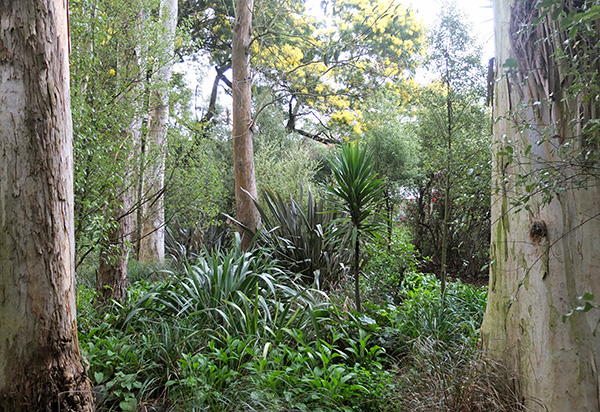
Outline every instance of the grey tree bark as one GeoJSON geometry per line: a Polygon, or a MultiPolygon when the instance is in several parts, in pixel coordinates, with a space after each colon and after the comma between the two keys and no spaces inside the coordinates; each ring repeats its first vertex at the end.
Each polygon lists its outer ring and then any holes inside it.
{"type": "Polygon", "coordinates": [[[135,164],[135,154],[139,145],[141,126],[141,119],[135,114],[128,127],[116,136],[124,142],[122,150],[117,151],[114,156],[116,161],[123,165],[120,184],[116,185],[110,212],[113,220],[112,225],[101,244],[98,269],[96,279],[96,289],[98,293],[98,304],[103,305],[111,299],[121,302],[125,302],[127,295],[127,289],[129,285],[127,269],[134,230],[135,188],[132,164],[135,164]]]}
{"type": "MultiPolygon", "coordinates": [[[[239,222],[252,232],[256,231],[260,222],[260,215],[252,199],[257,199],[253,145],[251,93],[252,76],[250,66],[250,52],[253,4],[253,0],[239,0],[237,4],[232,49],[232,61],[233,83],[232,91],[233,103],[233,133],[236,217],[239,222]]],[[[243,229],[239,228],[242,239],[242,245],[245,250],[249,247],[252,238],[243,229]]]]}
{"type": "MultiPolygon", "coordinates": [[[[134,188],[131,170],[126,170],[123,177],[123,185],[117,188],[120,192],[114,200],[112,215],[114,220],[112,228],[108,231],[100,249],[99,265],[96,277],[96,289],[98,293],[98,304],[103,305],[111,299],[121,302],[125,302],[127,295],[127,289],[129,285],[127,268],[131,249],[131,243],[134,226],[133,216],[134,202],[133,192],[134,188]]],[[[124,139],[130,139],[137,135],[135,129],[124,134],[124,139]]],[[[124,163],[132,161],[131,156],[125,154],[126,158],[118,157],[124,163]]]]}
{"type": "Polygon", "coordinates": [[[94,409],[90,386],[82,363],[77,334],[74,276],[73,165],[68,55],[69,43],[66,0],[2,0],[0,7],[0,411],[90,411],[94,409]]]}
{"type": "MultiPolygon", "coordinates": [[[[600,297],[600,261],[597,256],[600,237],[600,186],[597,177],[589,176],[585,189],[569,186],[585,169],[573,164],[561,154],[564,143],[580,148],[587,143],[571,126],[584,119],[583,113],[594,113],[594,101],[586,101],[577,96],[570,98],[562,94],[571,79],[554,57],[554,39],[540,40],[556,28],[555,23],[546,18],[537,26],[531,26],[538,13],[534,0],[497,0],[494,5],[495,12],[497,65],[502,71],[496,80],[494,103],[494,117],[499,119],[494,128],[495,144],[493,181],[496,191],[492,203],[492,233],[490,278],[488,304],[482,329],[485,348],[493,356],[504,361],[517,374],[520,390],[528,411],[600,411],[600,338],[593,333],[599,318],[598,311],[578,312],[563,323],[562,316],[582,303],[576,298],[588,292],[600,297]],[[542,192],[537,190],[542,170],[556,170],[560,179],[556,181],[565,187],[547,203],[542,192]],[[520,197],[532,195],[525,207],[516,212],[511,204],[520,197]]],[[[560,35],[555,40],[561,42],[560,35]]]]}

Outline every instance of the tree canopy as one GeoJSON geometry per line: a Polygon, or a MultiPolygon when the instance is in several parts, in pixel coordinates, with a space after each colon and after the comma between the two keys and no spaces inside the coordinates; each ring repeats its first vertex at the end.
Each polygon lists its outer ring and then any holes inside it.
{"type": "MultiPolygon", "coordinates": [[[[256,4],[252,48],[252,64],[254,72],[254,83],[260,97],[256,110],[258,115],[266,104],[282,104],[288,107],[287,129],[324,142],[340,142],[342,137],[336,129],[343,125],[361,134],[363,127],[362,104],[373,90],[388,88],[408,102],[410,94],[403,85],[407,82],[423,53],[424,41],[424,28],[413,11],[393,1],[382,0],[377,2],[363,1],[323,2],[320,17],[308,15],[304,2],[261,2],[256,4]]],[[[187,2],[181,17],[192,26],[194,43],[199,51],[207,53],[217,72],[216,80],[222,81],[230,88],[230,82],[225,72],[230,66],[230,60],[233,11],[225,2],[187,2]]],[[[211,106],[204,120],[211,120],[215,113],[211,106]]]]}

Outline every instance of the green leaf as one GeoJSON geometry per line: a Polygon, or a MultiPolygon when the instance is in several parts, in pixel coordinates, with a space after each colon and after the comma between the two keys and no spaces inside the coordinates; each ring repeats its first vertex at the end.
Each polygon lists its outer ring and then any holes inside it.
{"type": "Polygon", "coordinates": [[[123,412],[136,412],[137,410],[137,401],[135,397],[127,397],[127,398],[119,403],[119,405],[123,412]]]}
{"type": "Polygon", "coordinates": [[[600,5],[597,4],[592,7],[587,11],[581,15],[578,14],[577,17],[579,17],[581,21],[590,21],[597,20],[600,16],[600,5]]]}
{"type": "Polygon", "coordinates": [[[100,384],[104,382],[105,378],[104,373],[102,372],[94,372],[94,379],[96,383],[96,384],[100,384]]]}
{"type": "Polygon", "coordinates": [[[539,10],[545,8],[550,8],[555,5],[559,3],[558,0],[540,0],[535,4],[535,8],[539,10]]]}
{"type": "Polygon", "coordinates": [[[551,15],[552,20],[555,21],[560,17],[563,12],[562,8],[558,7],[557,7],[553,9],[551,15]]]}
{"type": "Polygon", "coordinates": [[[589,302],[586,302],[584,306],[580,306],[576,308],[577,311],[581,311],[581,312],[585,313],[589,311],[595,307],[589,302]]]}

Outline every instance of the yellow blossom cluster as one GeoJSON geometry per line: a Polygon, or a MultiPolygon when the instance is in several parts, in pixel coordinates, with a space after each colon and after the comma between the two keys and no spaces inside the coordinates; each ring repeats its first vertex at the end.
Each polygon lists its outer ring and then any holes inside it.
{"type": "Polygon", "coordinates": [[[300,13],[289,13],[284,17],[289,27],[276,20],[270,20],[280,31],[269,26],[271,33],[282,33],[273,36],[257,36],[251,47],[252,67],[269,81],[275,80],[298,102],[321,114],[323,122],[359,135],[365,133],[369,128],[360,109],[364,106],[364,97],[378,88],[385,88],[398,95],[406,102],[415,98],[405,87],[395,87],[407,79],[405,74],[414,64],[414,56],[421,52],[424,44],[424,27],[416,18],[415,14],[395,0],[345,0],[334,3],[327,11],[324,21],[317,22],[300,13]]]}

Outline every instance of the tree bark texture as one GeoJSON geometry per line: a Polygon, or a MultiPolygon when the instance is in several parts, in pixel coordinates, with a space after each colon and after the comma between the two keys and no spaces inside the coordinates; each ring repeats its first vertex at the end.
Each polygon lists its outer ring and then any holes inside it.
{"type": "MultiPolygon", "coordinates": [[[[120,184],[115,187],[115,196],[112,203],[110,212],[112,216],[111,227],[105,235],[100,248],[99,265],[96,278],[96,289],[98,293],[98,304],[103,305],[111,299],[121,302],[125,302],[127,295],[127,289],[129,285],[127,268],[131,249],[131,243],[134,231],[135,187],[131,165],[135,163],[132,147],[125,147],[124,151],[117,154],[114,159],[124,165],[120,184]]],[[[138,118],[132,120],[129,128],[122,133],[121,137],[127,146],[132,143],[134,148],[138,140],[142,122],[138,118]]]]}
{"type": "Polygon", "coordinates": [[[165,156],[168,120],[169,116],[169,84],[172,74],[175,33],[177,21],[178,4],[177,0],[160,0],[160,20],[164,27],[166,36],[165,43],[165,52],[169,56],[168,61],[162,61],[155,67],[151,87],[149,103],[148,128],[148,136],[146,140],[146,151],[149,155],[148,168],[144,177],[142,228],[140,237],[139,260],[144,261],[163,261],[165,253],[165,225],[164,196],[165,174],[165,156]]]}
{"type": "Polygon", "coordinates": [[[69,44],[66,0],[3,0],[0,4],[0,411],[92,411],[93,403],[90,387],[82,362],[78,343],[74,279],[73,165],[68,56],[69,44]]]}
{"type": "MultiPolygon", "coordinates": [[[[233,83],[232,91],[233,103],[233,135],[236,208],[236,217],[239,222],[252,232],[256,231],[260,222],[260,215],[251,197],[257,198],[257,188],[256,184],[253,145],[251,98],[251,91],[252,77],[250,67],[250,53],[253,0],[239,0],[236,9],[236,19],[234,29],[232,49],[232,61],[233,83]]],[[[249,247],[252,237],[241,228],[239,230],[242,237],[242,245],[245,250],[249,247]]]]}
{"type": "Polygon", "coordinates": [[[537,172],[548,165],[561,164],[560,172],[568,183],[581,170],[564,162],[558,149],[565,140],[581,147],[585,142],[571,131],[572,119],[581,118],[580,113],[593,113],[588,104],[595,104],[576,97],[569,99],[562,95],[561,88],[570,81],[553,56],[553,41],[540,41],[553,23],[549,19],[533,29],[530,24],[537,15],[534,0],[499,0],[495,2],[496,50],[498,68],[511,59],[519,63],[515,70],[505,70],[497,76],[494,98],[494,118],[500,118],[494,127],[494,144],[492,220],[491,264],[488,303],[482,330],[485,348],[493,356],[504,361],[517,375],[521,393],[528,411],[600,411],[600,339],[594,332],[599,316],[597,311],[577,312],[563,323],[562,316],[582,303],[576,298],[588,292],[600,297],[600,261],[598,257],[598,245],[600,241],[600,184],[594,176],[590,177],[586,189],[570,188],[555,194],[550,203],[543,201],[543,196],[533,191],[526,208],[515,211],[511,204],[520,196],[529,194],[526,185],[538,183],[537,172]],[[517,182],[517,176],[529,176],[522,185],[517,182]]]}
{"type": "Polygon", "coordinates": [[[96,281],[96,289],[98,293],[98,304],[103,305],[111,299],[121,302],[125,302],[127,295],[127,289],[129,285],[127,268],[130,252],[130,245],[134,228],[132,211],[134,207],[133,197],[131,191],[133,187],[130,173],[124,182],[126,186],[115,201],[119,205],[112,211],[114,219],[113,226],[105,236],[105,241],[101,244],[99,264],[96,281]]]}

